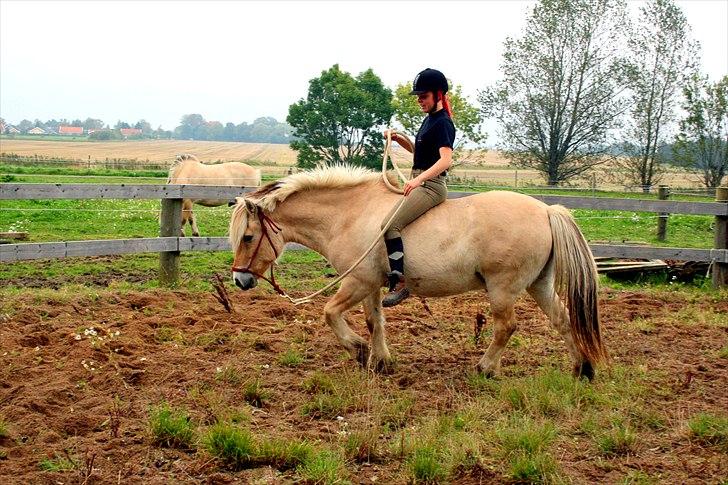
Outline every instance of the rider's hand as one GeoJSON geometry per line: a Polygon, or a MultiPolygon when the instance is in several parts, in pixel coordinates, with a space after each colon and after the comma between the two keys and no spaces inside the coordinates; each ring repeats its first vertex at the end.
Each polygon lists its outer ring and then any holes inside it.
{"type": "Polygon", "coordinates": [[[399,143],[399,137],[398,133],[394,130],[385,130],[383,133],[384,138],[386,139],[389,133],[391,133],[391,140],[399,143]]]}
{"type": "Polygon", "coordinates": [[[411,192],[411,191],[417,187],[421,186],[424,182],[424,180],[421,180],[420,177],[415,177],[406,183],[403,187],[403,194],[404,196],[408,196],[411,192]]]}

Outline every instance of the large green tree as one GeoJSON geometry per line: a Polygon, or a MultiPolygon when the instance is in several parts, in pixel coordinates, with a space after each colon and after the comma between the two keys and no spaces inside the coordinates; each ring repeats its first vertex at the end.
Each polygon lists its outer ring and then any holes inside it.
{"type": "Polygon", "coordinates": [[[683,107],[686,115],[680,124],[680,130],[673,148],[676,161],[701,174],[703,184],[707,187],[718,187],[728,172],[728,75],[712,85],[706,78],[695,73],[683,89],[684,98],[683,107]]]}
{"type": "Polygon", "coordinates": [[[339,68],[337,63],[310,81],[308,95],[290,106],[287,121],[293,128],[293,134],[297,139],[289,145],[298,152],[297,158],[299,167],[310,168],[320,163],[325,164],[348,163],[376,167],[381,163],[382,145],[381,128],[388,123],[393,114],[391,90],[384,86],[380,78],[369,68],[355,77],[339,68]]]}
{"type": "MultiPolygon", "coordinates": [[[[483,131],[483,124],[484,118],[479,107],[470,102],[463,94],[461,85],[455,85],[448,93],[456,129],[456,139],[454,145],[453,160],[457,163],[466,163],[471,157],[475,150],[482,149],[487,136],[483,131]]],[[[416,97],[409,94],[411,90],[411,83],[406,83],[396,86],[393,102],[394,111],[396,120],[402,127],[404,132],[411,137],[415,136],[425,116],[420,108],[416,97]]]]}
{"type": "Polygon", "coordinates": [[[628,156],[620,159],[629,181],[641,186],[646,193],[661,179],[663,172],[659,148],[666,143],[668,129],[674,118],[674,110],[681,86],[685,84],[696,58],[696,46],[689,39],[689,26],[683,13],[673,0],[651,0],[640,8],[640,14],[628,40],[629,54],[629,83],[632,100],[632,107],[625,135],[626,139],[625,150],[628,156]]]}
{"type": "Polygon", "coordinates": [[[520,37],[506,39],[501,67],[503,80],[479,93],[479,100],[486,116],[494,118],[499,124],[499,132],[503,147],[515,166],[537,170],[543,174],[548,184],[554,185],[579,175],[606,159],[610,131],[618,126],[619,118],[628,106],[622,98],[626,68],[621,53],[626,12],[623,0],[540,0],[534,8],[520,37]]]}

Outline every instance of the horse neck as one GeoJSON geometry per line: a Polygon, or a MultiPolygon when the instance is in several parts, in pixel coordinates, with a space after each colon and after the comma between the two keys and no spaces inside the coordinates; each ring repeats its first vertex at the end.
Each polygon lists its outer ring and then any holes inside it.
{"type": "Polygon", "coordinates": [[[338,189],[309,190],[294,194],[278,205],[270,215],[282,228],[282,235],[285,242],[293,242],[302,244],[328,258],[331,251],[331,242],[343,228],[348,227],[362,212],[372,210],[378,200],[383,202],[387,194],[385,188],[380,195],[378,188],[371,185],[338,189]]]}

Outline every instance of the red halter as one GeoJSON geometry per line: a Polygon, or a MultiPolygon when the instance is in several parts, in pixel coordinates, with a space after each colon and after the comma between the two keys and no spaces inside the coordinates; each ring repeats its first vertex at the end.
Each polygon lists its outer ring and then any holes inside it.
{"type": "Polygon", "coordinates": [[[246,268],[237,267],[233,265],[231,269],[234,272],[247,272],[270,283],[276,292],[282,295],[286,294],[279,285],[275,282],[273,268],[273,263],[270,267],[270,278],[252,271],[250,268],[254,261],[257,255],[264,237],[267,239],[275,255],[276,259],[279,255],[278,251],[273,243],[269,233],[267,223],[274,235],[279,233],[282,229],[271,218],[264,214],[262,209],[258,208],[258,213],[262,234],[246,268]]]}

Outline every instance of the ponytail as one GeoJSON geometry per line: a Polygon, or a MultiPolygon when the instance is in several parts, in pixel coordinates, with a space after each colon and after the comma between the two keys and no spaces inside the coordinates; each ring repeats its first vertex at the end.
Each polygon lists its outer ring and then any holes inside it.
{"type": "Polygon", "coordinates": [[[441,91],[437,91],[438,99],[441,99],[443,104],[443,108],[452,119],[452,112],[448,96],[440,90],[441,91]]]}

